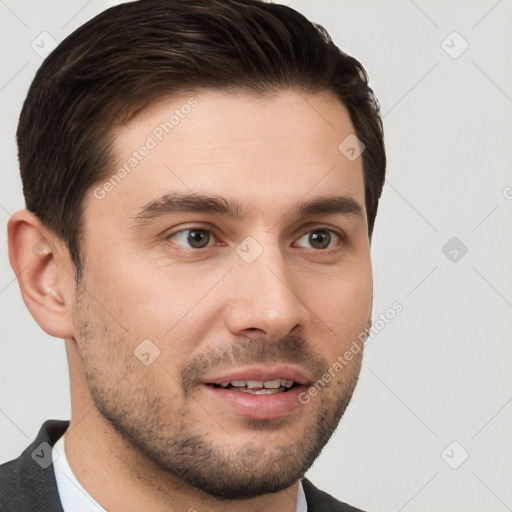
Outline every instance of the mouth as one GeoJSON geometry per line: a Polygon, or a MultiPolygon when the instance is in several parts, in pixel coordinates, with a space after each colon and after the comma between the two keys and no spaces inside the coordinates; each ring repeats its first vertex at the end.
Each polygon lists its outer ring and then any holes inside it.
{"type": "Polygon", "coordinates": [[[215,406],[229,413],[254,419],[271,419],[290,415],[302,405],[298,398],[301,392],[305,391],[312,379],[306,372],[296,368],[285,366],[276,366],[272,368],[256,367],[242,368],[217,376],[203,380],[202,389],[208,393],[209,399],[215,406]]]}

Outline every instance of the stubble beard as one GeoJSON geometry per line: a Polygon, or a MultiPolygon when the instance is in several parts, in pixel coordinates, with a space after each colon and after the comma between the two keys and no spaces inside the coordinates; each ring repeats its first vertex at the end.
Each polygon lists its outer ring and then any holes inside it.
{"type": "MultiPolygon", "coordinates": [[[[326,361],[312,352],[304,339],[293,336],[271,344],[262,340],[242,340],[241,344],[223,347],[213,354],[204,354],[188,363],[181,371],[181,387],[177,393],[182,397],[178,406],[159,386],[159,378],[176,383],[175,378],[170,379],[163,367],[144,367],[126,348],[129,344],[125,334],[118,328],[112,333],[112,322],[95,309],[93,317],[85,308],[81,318],[104,318],[94,327],[87,323],[87,329],[82,329],[83,339],[77,343],[88,387],[96,408],[117,432],[144,457],[166,473],[178,478],[192,487],[218,500],[243,500],[284,490],[301,478],[314,462],[337,427],[350,401],[357,382],[361,364],[362,352],[345,368],[337,380],[330,383],[310,403],[309,412],[314,411],[299,437],[295,441],[285,444],[273,443],[273,434],[281,428],[291,428],[277,420],[242,419],[246,431],[258,433],[258,439],[265,430],[265,442],[249,442],[230,450],[229,428],[222,427],[222,417],[216,417],[219,432],[225,433],[226,442],[221,446],[213,442],[209,434],[191,412],[191,406],[198,408],[195,393],[201,370],[218,367],[221,361],[231,361],[233,366],[264,361],[298,362],[311,370],[315,378],[321,378],[327,367],[326,361]]],[[[309,413],[300,411],[301,416],[309,413]]]]}

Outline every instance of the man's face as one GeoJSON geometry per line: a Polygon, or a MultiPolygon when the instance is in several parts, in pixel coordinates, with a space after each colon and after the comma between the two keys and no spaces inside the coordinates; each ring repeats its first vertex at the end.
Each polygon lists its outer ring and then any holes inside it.
{"type": "Polygon", "coordinates": [[[347,110],[330,93],[307,96],[288,90],[262,97],[207,91],[155,104],[116,132],[115,151],[119,172],[108,186],[103,182],[92,188],[85,201],[84,272],[74,311],[75,339],[89,390],[99,411],[139,452],[170,473],[214,496],[232,499],[245,498],[286,488],[304,474],[330,437],[350,400],[360,369],[362,351],[340,371],[331,368],[367,326],[371,317],[372,283],[361,157],[351,161],[338,150],[338,145],[354,131],[347,110]],[[304,393],[330,369],[330,382],[306,403],[304,393]]]}

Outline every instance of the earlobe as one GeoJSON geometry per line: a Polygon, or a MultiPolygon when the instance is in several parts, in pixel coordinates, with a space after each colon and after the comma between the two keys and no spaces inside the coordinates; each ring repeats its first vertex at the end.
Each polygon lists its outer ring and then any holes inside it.
{"type": "Polygon", "coordinates": [[[16,275],[22,296],[25,304],[36,321],[44,331],[53,336],[61,338],[73,338],[71,310],[70,306],[73,300],[72,273],[62,268],[66,263],[63,254],[62,244],[55,235],[45,228],[37,217],[27,210],[21,210],[12,216],[8,224],[9,257],[11,265],[16,275]]]}

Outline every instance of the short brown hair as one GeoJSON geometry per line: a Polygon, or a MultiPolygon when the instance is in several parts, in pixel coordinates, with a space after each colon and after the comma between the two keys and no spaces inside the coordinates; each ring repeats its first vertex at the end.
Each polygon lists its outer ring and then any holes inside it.
{"type": "Polygon", "coordinates": [[[112,173],[114,163],[112,152],[112,128],[115,123],[126,122],[145,106],[162,97],[199,89],[245,90],[263,93],[289,87],[309,93],[332,91],[348,109],[357,135],[364,145],[363,162],[368,231],[371,237],[385,176],[386,158],[378,103],[368,83],[367,73],[359,62],[336,47],[323,27],[313,23],[291,8],[258,0],[140,0],[110,8],[89,21],[68,36],[45,60],[33,80],[21,113],[17,133],[20,167],[26,207],[65,242],[76,269],[76,280],[80,280],[82,269],[80,247],[84,195],[96,184],[112,173]]]}

